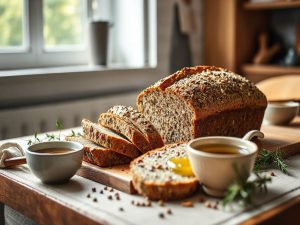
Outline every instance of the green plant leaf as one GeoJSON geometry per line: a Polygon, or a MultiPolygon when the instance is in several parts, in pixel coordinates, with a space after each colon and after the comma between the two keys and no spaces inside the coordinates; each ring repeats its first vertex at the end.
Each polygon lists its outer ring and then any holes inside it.
{"type": "Polygon", "coordinates": [[[61,130],[63,129],[63,127],[62,123],[58,120],[56,120],[56,129],[61,130]]]}

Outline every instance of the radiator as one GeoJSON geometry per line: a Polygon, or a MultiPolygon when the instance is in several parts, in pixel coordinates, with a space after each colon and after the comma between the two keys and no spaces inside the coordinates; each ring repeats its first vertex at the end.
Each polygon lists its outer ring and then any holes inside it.
{"type": "Polygon", "coordinates": [[[55,104],[50,104],[17,109],[3,110],[0,111],[0,140],[17,137],[29,135],[33,134],[35,131],[44,132],[55,130],[55,126],[56,120],[59,120],[62,124],[64,128],[69,128],[79,126],[83,117],[96,122],[100,113],[105,111],[110,107],[117,104],[130,105],[135,106],[137,93],[129,93],[131,94],[126,94],[102,97],[66,102],[55,104]]]}

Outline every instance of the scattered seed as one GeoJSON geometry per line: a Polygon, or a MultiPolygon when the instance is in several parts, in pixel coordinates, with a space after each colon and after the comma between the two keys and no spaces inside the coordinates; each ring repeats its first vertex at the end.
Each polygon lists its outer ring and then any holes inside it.
{"type": "Polygon", "coordinates": [[[116,200],[120,200],[120,197],[118,196],[116,196],[116,200]]]}
{"type": "Polygon", "coordinates": [[[103,189],[102,191],[101,189],[100,194],[104,194],[103,189]]]}
{"type": "Polygon", "coordinates": [[[198,202],[203,203],[205,202],[205,197],[203,196],[201,196],[198,198],[198,202]]]}
{"type": "Polygon", "coordinates": [[[193,207],[194,206],[193,202],[189,201],[183,201],[185,202],[181,202],[181,206],[186,207],[193,207]]]}
{"type": "Polygon", "coordinates": [[[113,192],[115,190],[112,188],[108,191],[113,192]]]}
{"type": "Polygon", "coordinates": [[[276,176],[274,172],[272,170],[270,173],[270,176],[276,176]]]}
{"type": "Polygon", "coordinates": [[[97,202],[97,198],[95,198],[94,197],[93,202],[97,202]]]}
{"type": "Polygon", "coordinates": [[[147,203],[147,207],[151,207],[152,205],[151,201],[148,201],[147,203]]]}
{"type": "Polygon", "coordinates": [[[109,195],[108,198],[110,200],[112,200],[113,199],[111,195],[109,195]]]}
{"type": "Polygon", "coordinates": [[[165,217],[164,213],[159,213],[159,217],[163,219],[165,217]]]}
{"type": "Polygon", "coordinates": [[[92,192],[96,192],[96,188],[94,186],[92,189],[92,192]]]}
{"type": "Polygon", "coordinates": [[[89,198],[92,196],[89,194],[88,193],[86,197],[89,198]]]}
{"type": "Polygon", "coordinates": [[[120,206],[119,211],[124,211],[124,209],[125,208],[121,207],[120,206]]]}
{"type": "Polygon", "coordinates": [[[134,199],[133,201],[132,199],[131,204],[134,205],[135,203],[134,199]]]}
{"type": "Polygon", "coordinates": [[[218,209],[218,205],[219,204],[215,203],[213,204],[212,205],[213,210],[214,209],[218,209]]]}
{"type": "Polygon", "coordinates": [[[113,195],[118,196],[119,196],[119,193],[117,192],[113,195]]]}
{"type": "Polygon", "coordinates": [[[140,202],[137,202],[136,205],[137,207],[141,206],[140,202]]]}
{"type": "Polygon", "coordinates": [[[144,207],[146,206],[146,203],[142,202],[144,203],[141,203],[141,206],[144,207]]]}
{"type": "Polygon", "coordinates": [[[163,200],[159,200],[158,203],[159,206],[163,207],[164,205],[164,201],[163,200]]]}
{"type": "Polygon", "coordinates": [[[105,185],[104,190],[108,190],[108,187],[106,186],[105,185]]]}
{"type": "Polygon", "coordinates": [[[206,201],[204,204],[204,206],[208,208],[212,208],[212,203],[210,201],[206,201]]]}
{"type": "Polygon", "coordinates": [[[167,214],[171,215],[172,214],[172,210],[171,209],[167,209],[167,214]]]}

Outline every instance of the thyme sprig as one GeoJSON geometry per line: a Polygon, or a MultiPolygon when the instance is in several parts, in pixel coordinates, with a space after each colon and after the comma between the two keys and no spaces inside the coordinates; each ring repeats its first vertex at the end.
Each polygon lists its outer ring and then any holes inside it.
{"type": "Polygon", "coordinates": [[[234,202],[240,202],[245,206],[247,206],[253,203],[253,196],[258,192],[267,192],[267,183],[271,182],[271,177],[257,173],[255,173],[255,179],[251,180],[247,180],[235,167],[235,171],[237,175],[237,178],[235,182],[229,186],[225,195],[225,196],[222,201],[223,206],[225,206],[234,202]]]}
{"type": "MultiPolygon", "coordinates": [[[[61,133],[61,129],[62,131],[63,127],[62,123],[58,120],[57,119],[55,125],[56,129],[60,132],[58,134],[52,133],[46,133],[41,139],[41,134],[39,134],[37,130],[34,132],[33,139],[31,139],[27,140],[27,145],[29,146],[38,143],[46,141],[53,141],[57,140],[58,141],[62,140],[61,133]]],[[[76,133],[74,130],[71,130],[71,134],[69,136],[75,137],[77,136],[81,136],[83,135],[79,132],[76,133]]]]}
{"type": "Polygon", "coordinates": [[[262,150],[261,150],[255,162],[254,169],[255,172],[258,172],[264,170],[273,168],[274,169],[278,169],[283,172],[283,173],[288,174],[288,170],[287,169],[288,167],[283,158],[283,154],[282,152],[278,150],[274,151],[269,151],[264,149],[262,150]]]}

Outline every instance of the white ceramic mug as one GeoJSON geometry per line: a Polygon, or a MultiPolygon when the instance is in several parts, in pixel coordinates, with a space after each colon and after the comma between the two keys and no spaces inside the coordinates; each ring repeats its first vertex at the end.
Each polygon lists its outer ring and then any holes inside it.
{"type": "Polygon", "coordinates": [[[247,180],[253,169],[258,150],[258,148],[256,144],[250,141],[254,136],[262,138],[264,137],[262,132],[255,130],[249,132],[242,138],[219,136],[204,137],[193,139],[188,143],[187,148],[188,155],[192,169],[199,182],[201,183],[205,192],[210,195],[217,197],[223,197],[227,189],[237,178],[237,171],[243,173],[243,177],[247,180]],[[235,146],[246,150],[246,154],[226,154],[212,153],[201,151],[201,146],[205,145],[206,146],[213,144],[221,144],[235,146]]]}

